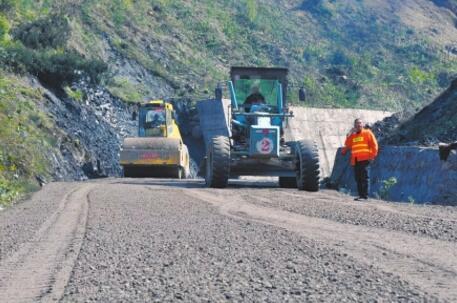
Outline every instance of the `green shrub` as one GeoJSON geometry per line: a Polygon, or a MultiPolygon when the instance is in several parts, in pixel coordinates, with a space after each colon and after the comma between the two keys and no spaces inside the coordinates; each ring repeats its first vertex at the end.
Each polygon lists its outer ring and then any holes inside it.
{"type": "Polygon", "coordinates": [[[315,45],[308,45],[303,51],[303,59],[308,63],[314,64],[318,64],[320,61],[324,59],[325,54],[325,50],[315,45]]]}
{"type": "Polygon", "coordinates": [[[433,74],[428,72],[424,71],[417,67],[414,67],[409,70],[409,77],[410,81],[414,84],[422,84],[425,82],[429,81],[433,81],[435,78],[433,74]]]}
{"type": "Polygon", "coordinates": [[[18,198],[22,193],[22,188],[16,183],[3,177],[0,174],[0,206],[10,203],[18,198]]]}
{"type": "Polygon", "coordinates": [[[116,26],[119,26],[123,24],[127,18],[127,13],[132,9],[134,4],[132,0],[112,0],[111,5],[113,20],[116,26]]]}
{"type": "Polygon", "coordinates": [[[107,65],[102,61],[94,59],[86,59],[74,52],[42,51],[37,51],[26,48],[19,44],[13,44],[5,49],[6,55],[0,56],[0,62],[17,72],[22,73],[28,72],[38,77],[44,83],[56,87],[60,87],[64,84],[73,82],[85,76],[89,77],[91,81],[95,83],[99,82],[102,74],[107,71],[107,65]]]}
{"type": "Polygon", "coordinates": [[[230,39],[234,39],[237,37],[238,31],[237,25],[234,19],[228,14],[223,14],[218,18],[221,23],[223,33],[230,39]]]}
{"type": "Polygon", "coordinates": [[[71,31],[70,25],[66,17],[58,15],[53,15],[28,23],[26,23],[13,30],[13,37],[19,40],[27,47],[35,49],[43,49],[64,47],[69,38],[71,31]]]}
{"type": "Polygon", "coordinates": [[[390,179],[384,180],[382,181],[382,185],[380,189],[379,190],[379,197],[383,200],[388,200],[390,197],[390,192],[393,186],[395,186],[398,182],[397,178],[393,177],[388,178],[390,179]]]}
{"type": "Polygon", "coordinates": [[[82,76],[86,75],[94,82],[98,82],[100,79],[100,75],[104,73],[107,69],[107,65],[102,61],[93,59],[88,60],[75,53],[70,52],[66,53],[39,53],[37,57],[40,62],[34,71],[43,82],[53,83],[57,84],[70,83],[78,79],[82,76]]]}
{"type": "Polygon", "coordinates": [[[0,16],[0,44],[6,40],[7,40],[8,34],[10,29],[10,25],[7,18],[1,15],[0,16]]]}
{"type": "Polygon", "coordinates": [[[130,82],[128,78],[120,77],[114,77],[110,82],[107,87],[110,93],[114,96],[120,99],[125,102],[131,103],[135,103],[142,102],[144,97],[146,93],[145,89],[140,85],[130,82]]]}
{"type": "Polygon", "coordinates": [[[3,12],[7,13],[14,10],[16,8],[17,2],[16,0],[0,0],[0,11],[3,12]]]}
{"type": "Polygon", "coordinates": [[[74,90],[68,86],[66,86],[65,85],[64,90],[68,97],[76,101],[81,102],[83,101],[84,97],[84,93],[80,90],[78,89],[74,90]]]}
{"type": "Polygon", "coordinates": [[[315,105],[318,104],[327,106],[342,107],[354,107],[358,104],[355,103],[360,99],[360,92],[355,88],[346,88],[342,85],[334,82],[329,79],[325,78],[319,82],[311,76],[305,76],[303,80],[303,85],[306,90],[309,97],[310,102],[315,105]]]}

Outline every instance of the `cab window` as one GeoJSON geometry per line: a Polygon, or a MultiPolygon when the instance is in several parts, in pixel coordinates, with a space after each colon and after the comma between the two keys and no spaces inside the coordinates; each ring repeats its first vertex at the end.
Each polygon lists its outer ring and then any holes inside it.
{"type": "Polygon", "coordinates": [[[165,124],[165,122],[166,120],[164,111],[160,109],[154,109],[152,110],[148,110],[146,113],[145,122],[151,127],[156,127],[165,124]]]}
{"type": "Polygon", "coordinates": [[[277,107],[277,88],[278,80],[253,79],[237,79],[234,84],[237,101],[239,106],[243,105],[250,95],[258,93],[262,95],[265,101],[265,103],[273,107],[277,107]]]}

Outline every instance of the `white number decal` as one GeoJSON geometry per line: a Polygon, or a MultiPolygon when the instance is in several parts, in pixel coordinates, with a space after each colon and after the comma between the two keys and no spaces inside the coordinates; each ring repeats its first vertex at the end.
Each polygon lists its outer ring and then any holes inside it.
{"type": "Polygon", "coordinates": [[[268,138],[263,138],[263,139],[257,142],[256,147],[259,153],[260,152],[262,154],[269,154],[273,151],[274,145],[272,140],[268,138]]]}

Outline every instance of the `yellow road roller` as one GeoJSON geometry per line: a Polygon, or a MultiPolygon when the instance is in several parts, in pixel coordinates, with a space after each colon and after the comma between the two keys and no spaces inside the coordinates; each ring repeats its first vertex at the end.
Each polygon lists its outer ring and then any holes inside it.
{"type": "Polygon", "coordinates": [[[188,148],[183,142],[178,126],[175,121],[175,114],[172,104],[161,100],[154,100],[140,105],[138,111],[138,137],[130,138],[126,138],[123,143],[120,155],[120,165],[123,167],[124,177],[145,177],[176,178],[181,179],[189,176],[189,155],[188,148]]]}

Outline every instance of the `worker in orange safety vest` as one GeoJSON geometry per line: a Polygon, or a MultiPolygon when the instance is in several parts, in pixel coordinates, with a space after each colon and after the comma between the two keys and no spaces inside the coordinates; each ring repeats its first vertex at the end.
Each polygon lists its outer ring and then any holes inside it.
{"type": "Polygon", "coordinates": [[[354,127],[347,136],[344,147],[342,150],[343,157],[349,149],[351,152],[351,164],[354,168],[355,179],[357,183],[358,195],[359,195],[355,200],[359,201],[368,199],[369,189],[369,174],[368,169],[370,162],[374,160],[378,153],[378,144],[374,135],[369,128],[363,128],[363,121],[359,118],[354,121],[354,127]]]}

